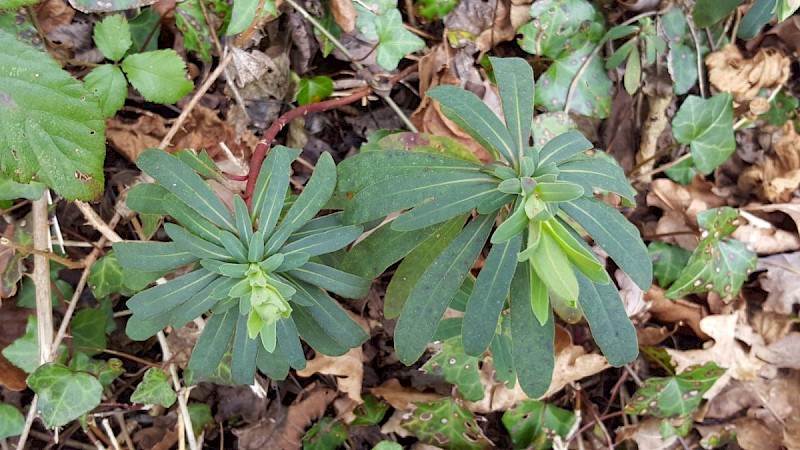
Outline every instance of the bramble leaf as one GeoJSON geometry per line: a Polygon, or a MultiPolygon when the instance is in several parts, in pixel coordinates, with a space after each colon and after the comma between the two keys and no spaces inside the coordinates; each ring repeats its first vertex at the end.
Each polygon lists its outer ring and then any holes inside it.
{"type": "Polygon", "coordinates": [[[116,62],[123,58],[132,44],[130,29],[126,18],[120,14],[115,14],[106,17],[100,22],[95,25],[93,33],[93,40],[102,54],[107,58],[116,62]]]}
{"type": "Polygon", "coordinates": [[[186,79],[186,63],[173,49],[163,49],[150,52],[140,53],[130,55],[123,60],[121,67],[131,84],[149,101],[163,103],[175,103],[193,90],[193,83],[186,79]]]}

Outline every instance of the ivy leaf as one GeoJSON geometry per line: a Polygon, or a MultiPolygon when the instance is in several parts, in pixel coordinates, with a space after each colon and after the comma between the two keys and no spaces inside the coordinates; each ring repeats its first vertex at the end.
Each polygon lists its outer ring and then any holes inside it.
{"type": "Polygon", "coordinates": [[[84,81],[86,88],[93,92],[100,102],[100,106],[105,117],[112,117],[123,106],[128,93],[127,82],[120,68],[110,64],[103,64],[93,69],[84,77],[84,81]]]}
{"type": "MultiPolygon", "coordinates": [[[[560,111],[564,108],[568,91],[583,62],[594,49],[595,44],[587,42],[584,46],[571,52],[564,52],[554,61],[545,73],[540,76],[536,83],[535,94],[535,105],[540,106],[547,111],[560,111]]],[[[608,77],[601,58],[594,58],[589,64],[576,85],[570,104],[570,112],[601,119],[608,117],[611,107],[613,85],[608,77]]]]}
{"type": "Polygon", "coordinates": [[[163,103],[174,103],[190,92],[193,88],[192,82],[186,79],[186,63],[173,49],[163,49],[154,51],[130,55],[123,60],[121,66],[133,86],[149,101],[163,103]]]}
{"type": "Polygon", "coordinates": [[[379,44],[377,50],[376,62],[385,69],[390,71],[396,69],[399,62],[402,58],[421,49],[425,46],[425,42],[403,27],[402,17],[398,9],[391,9],[384,14],[375,18],[375,26],[378,37],[379,44]]]}
{"type": "Polygon", "coordinates": [[[770,104],[770,111],[758,117],[766,120],[769,125],[780,127],[784,125],[792,116],[795,110],[796,110],[800,107],[800,103],[797,98],[787,93],[782,90],[778,93],[770,104]]]}
{"type": "Polygon", "coordinates": [[[441,349],[422,366],[421,370],[430,374],[439,374],[449,383],[456,385],[458,391],[467,401],[478,401],[484,397],[484,388],[481,383],[478,364],[480,358],[467,355],[464,350],[461,339],[456,337],[444,341],[441,345],[441,349]]]}
{"type": "Polygon", "coordinates": [[[576,420],[575,414],[571,412],[537,400],[523,400],[515,407],[507,410],[502,417],[502,423],[508,431],[515,448],[551,448],[549,443],[554,435],[566,438],[576,420]]]}
{"type": "Polygon", "coordinates": [[[756,269],[757,255],[746,248],[743,242],[727,238],[738,226],[738,213],[728,206],[705,211],[697,215],[699,225],[703,231],[703,238],[675,282],[665,294],[666,298],[676,298],[693,293],[714,291],[724,297],[737,295],[749,272],[756,269]]]}
{"type": "Polygon", "coordinates": [[[444,17],[457,6],[459,0],[417,0],[415,3],[415,9],[420,16],[429,21],[437,20],[444,17]]]}
{"type": "Polygon", "coordinates": [[[29,315],[24,334],[2,350],[2,355],[10,362],[14,365],[29,373],[33,372],[39,365],[38,333],[37,328],[37,321],[35,315],[29,315]]]}
{"type": "MultiPolygon", "coordinates": [[[[235,35],[244,31],[254,20],[256,16],[260,0],[240,0],[233,3],[233,7],[229,24],[225,34],[229,36],[235,35]]],[[[269,14],[275,17],[279,16],[273,0],[264,0],[260,16],[258,22],[269,14]]]]}
{"type": "Polygon", "coordinates": [[[390,406],[386,403],[378,399],[374,396],[370,394],[363,395],[364,402],[356,407],[354,411],[355,418],[350,424],[351,426],[366,425],[376,425],[382,422],[384,417],[390,406]]]}
{"type": "Polygon", "coordinates": [[[573,52],[587,42],[598,42],[604,34],[603,15],[593,4],[585,0],[541,0],[533,3],[530,9],[530,15],[534,20],[519,28],[518,33],[522,33],[522,38],[519,42],[521,48],[530,53],[555,59],[573,52]]]}
{"type": "Polygon", "coordinates": [[[175,18],[176,24],[183,36],[186,49],[197,52],[204,61],[211,61],[211,53],[214,45],[210,26],[207,22],[199,1],[204,1],[206,10],[213,12],[220,21],[212,21],[219,24],[218,35],[223,33],[230,18],[232,8],[222,0],[189,0],[177,4],[175,18]]]}
{"type": "Polygon", "coordinates": [[[713,361],[685,371],[675,376],[660,378],[655,377],[647,379],[636,392],[631,400],[625,407],[625,413],[632,415],[647,415],[679,422],[684,422],[698,409],[703,396],[724,373],[726,369],[718,367],[713,361]]]}
{"type": "Polygon", "coordinates": [[[300,80],[299,85],[299,89],[297,95],[297,104],[300,106],[321,101],[331,95],[334,92],[333,81],[330,77],[324,76],[319,76],[311,78],[305,77],[300,80]]]}
{"type": "Polygon", "coordinates": [[[118,261],[114,252],[110,251],[106,255],[95,262],[91,268],[88,283],[95,298],[100,299],[107,297],[114,293],[130,294],[129,290],[125,288],[123,270],[118,261]]]}
{"type": "Polygon", "coordinates": [[[142,380],[130,397],[131,402],[142,404],[158,404],[168,408],[175,403],[177,396],[173,388],[169,382],[167,374],[159,368],[153,367],[146,371],[142,380]]]}
{"type": "Polygon", "coordinates": [[[671,167],[665,170],[665,173],[669,178],[678,183],[685,186],[689,185],[698,172],[693,158],[690,155],[690,157],[671,167]]]}
{"type": "Polygon", "coordinates": [[[653,271],[660,287],[666,287],[676,280],[682,270],[688,263],[691,253],[689,251],[677,246],[656,241],[652,242],[648,245],[648,251],[653,262],[653,271]]]}
{"type": "Polygon", "coordinates": [[[39,397],[38,406],[41,418],[47,428],[53,428],[65,425],[95,408],[101,402],[102,387],[98,380],[87,373],[79,372],[74,372],[64,365],[55,363],[50,363],[40,366],[28,379],[28,385],[39,397]]]}
{"type": "Polygon", "coordinates": [[[736,143],[734,138],[732,97],[730,93],[719,93],[708,99],[690,95],[680,107],[672,121],[673,134],[679,143],[690,146],[692,156],[699,171],[705,174],[711,173],[716,167],[725,162],[735,149],[736,143]]]}
{"type": "Polygon", "coordinates": [[[95,25],[93,33],[93,40],[102,54],[107,58],[116,62],[123,58],[132,44],[132,40],[129,26],[125,17],[119,14],[115,14],[107,17],[95,25]]]}
{"type": "Polygon", "coordinates": [[[6,439],[6,438],[20,435],[24,428],[24,424],[25,420],[24,417],[18,409],[11,405],[5,404],[0,404],[0,440],[6,439]]]}
{"type": "Polygon", "coordinates": [[[99,309],[91,308],[87,308],[76,313],[70,324],[73,341],[73,345],[78,350],[92,356],[99,351],[86,349],[81,347],[86,347],[105,348],[107,343],[105,334],[109,317],[107,313],[99,309]]]}
{"type": "Polygon", "coordinates": [[[303,450],[324,450],[337,448],[346,441],[349,435],[348,431],[341,422],[329,417],[323,417],[308,430],[303,438],[303,450]]]}
{"type": "Polygon", "coordinates": [[[486,437],[476,421],[475,415],[458,400],[447,397],[436,401],[414,403],[413,409],[409,414],[405,414],[401,420],[401,426],[409,430],[422,442],[439,446],[448,442],[447,448],[467,450],[491,448],[495,446],[486,437]]]}
{"type": "Polygon", "coordinates": [[[45,53],[18,41],[15,36],[0,29],[0,121],[3,125],[3,131],[0,135],[0,170],[17,182],[38,181],[52,188],[68,200],[91,200],[101,193],[103,188],[103,164],[105,153],[105,121],[101,110],[94,97],[82,84],[61,68],[57,62],[45,53]]]}
{"type": "Polygon", "coordinates": [[[375,21],[377,17],[397,8],[397,0],[365,0],[352,3],[357,12],[356,23],[356,29],[362,33],[368,40],[373,41],[378,40],[378,34],[376,28],[375,21]]]}

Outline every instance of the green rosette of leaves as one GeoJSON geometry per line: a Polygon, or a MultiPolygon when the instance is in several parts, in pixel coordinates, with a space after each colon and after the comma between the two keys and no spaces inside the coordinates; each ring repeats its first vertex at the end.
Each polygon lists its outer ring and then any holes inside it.
{"type": "MultiPolygon", "coordinates": [[[[411,283],[404,295],[394,337],[398,358],[407,365],[417,360],[433,340],[447,307],[459,308],[457,299],[469,272],[488,240],[492,245],[466,303],[461,331],[465,353],[478,357],[487,349],[511,348],[512,367],[524,391],[533,398],[543,395],[550,384],[554,362],[554,312],[571,324],[585,317],[597,342],[611,364],[619,367],[638,356],[637,337],[619,296],[602,263],[583,239],[586,233],[644,290],[652,283],[652,265],[637,229],[617,210],[593,196],[595,191],[614,192],[631,202],[636,193],[614,161],[585,152],[593,147],[577,130],[556,136],[539,149],[531,144],[535,80],[530,65],[521,58],[491,58],[504,112],[504,122],[473,94],[453,86],[439,86],[426,93],[440,103],[441,111],[485,148],[495,159],[488,164],[432,153],[397,150],[369,151],[340,163],[338,189],[353,195],[343,215],[346,224],[362,224],[404,210],[395,220],[372,233],[383,238],[383,243],[367,238],[350,251],[356,255],[362,245],[381,249],[382,258],[392,255],[398,260],[406,257],[428,267],[422,272],[406,271],[402,283],[411,283]],[[466,214],[473,217],[466,226],[447,236],[453,220],[464,223],[466,214]],[[510,338],[499,331],[501,318],[510,325],[510,338]],[[439,245],[435,253],[425,251],[439,245]]],[[[397,272],[405,271],[402,262],[397,272]]]]}
{"type": "Polygon", "coordinates": [[[119,262],[129,275],[152,280],[181,267],[191,267],[188,272],[136,294],[126,303],[133,314],[127,325],[127,332],[132,339],[146,339],[169,325],[178,328],[211,311],[189,362],[189,368],[201,376],[212,377],[227,351],[231,354],[230,370],[234,383],[252,384],[256,366],[273,378],[283,378],[290,368],[303,369],[306,361],[299,335],[315,350],[330,355],[340,355],[361,344],[369,337],[330,296],[328,292],[352,298],[365,296],[372,280],[347,273],[325,264],[324,255],[342,249],[356,239],[363,231],[360,225],[343,225],[341,212],[314,218],[330,199],[336,183],[336,168],[330,155],[324,153],[300,196],[289,196],[290,164],[300,155],[300,150],[278,146],[271,151],[261,168],[249,210],[243,198],[234,194],[232,215],[207,183],[212,180],[224,183],[224,178],[205,154],[197,155],[188,151],[180,152],[177,157],[156,149],[147,150],[137,159],[137,165],[157,183],[136,185],[128,194],[127,206],[142,213],[169,216],[175,221],[164,224],[164,230],[172,242],[121,242],[113,244],[119,262]]]}

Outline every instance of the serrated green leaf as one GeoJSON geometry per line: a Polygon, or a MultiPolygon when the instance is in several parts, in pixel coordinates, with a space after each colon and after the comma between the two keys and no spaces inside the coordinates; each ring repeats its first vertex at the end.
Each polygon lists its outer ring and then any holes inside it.
{"type": "MultiPolygon", "coordinates": [[[[568,92],[584,61],[593,51],[595,44],[589,43],[573,51],[562,53],[538,79],[536,83],[535,94],[535,105],[540,107],[547,111],[559,111],[564,109],[568,92]]],[[[594,58],[588,65],[576,85],[571,99],[569,112],[601,119],[607,118],[610,113],[611,107],[613,85],[608,77],[601,58],[594,58]]]]}
{"type": "Polygon", "coordinates": [[[144,375],[142,380],[131,395],[130,401],[134,403],[145,404],[158,404],[168,408],[172,406],[177,399],[177,395],[169,382],[167,374],[159,368],[154,367],[147,370],[144,375]]]}
{"type": "Polygon", "coordinates": [[[102,391],[102,387],[96,378],[86,373],[77,373],[62,365],[55,363],[48,363],[41,366],[28,377],[28,385],[38,396],[37,408],[44,425],[48,428],[53,428],[65,425],[73,420],[90,411],[100,404],[102,391]]]}
{"type": "Polygon", "coordinates": [[[136,316],[145,319],[165,313],[177,307],[202,290],[219,276],[204,269],[199,269],[169,281],[164,284],[158,285],[135,295],[128,300],[127,305],[136,316]]]}
{"type": "Polygon", "coordinates": [[[403,308],[395,330],[395,347],[399,360],[408,366],[420,357],[433,336],[445,310],[463,281],[485,243],[491,230],[495,217],[490,215],[477,217],[442,251],[425,271],[411,292],[403,308]]]}
{"type": "Polygon", "coordinates": [[[461,216],[446,222],[437,232],[433,233],[411,252],[399,266],[388,286],[384,301],[384,317],[393,318],[398,316],[412,290],[427,269],[436,258],[460,232],[467,217],[461,216]]]}
{"type": "Polygon", "coordinates": [[[401,426],[412,432],[421,442],[443,447],[449,450],[481,450],[494,447],[477,424],[475,416],[470,409],[463,405],[460,400],[447,397],[439,400],[415,403],[412,411],[401,419],[401,426]]]}
{"type": "Polygon", "coordinates": [[[691,256],[691,252],[675,245],[668,244],[661,242],[655,241],[648,244],[648,252],[652,259],[654,274],[660,287],[666,287],[673,283],[687,264],[691,256]]]}
{"type": "Polygon", "coordinates": [[[497,159],[504,158],[508,163],[516,160],[515,141],[503,124],[491,109],[475,95],[461,88],[448,85],[441,85],[427,91],[425,95],[439,102],[443,114],[458,125],[497,159]]]}
{"type": "Polygon", "coordinates": [[[399,61],[406,56],[417,51],[422,49],[426,44],[423,40],[404,28],[402,17],[399,10],[392,9],[376,17],[374,21],[379,43],[377,49],[376,62],[385,69],[391,71],[397,68],[399,61]]]}
{"type": "Polygon", "coordinates": [[[115,14],[106,17],[94,26],[93,39],[101,53],[107,58],[115,62],[121,60],[133,43],[127,19],[122,14],[115,14]]]}
{"type": "Polygon", "coordinates": [[[139,241],[126,241],[113,243],[113,248],[117,256],[118,261],[123,268],[145,271],[163,271],[170,270],[196,262],[199,258],[187,252],[179,245],[173,242],[139,241]]]}
{"type": "Polygon", "coordinates": [[[298,106],[301,106],[322,101],[333,93],[334,90],[333,81],[330,77],[324,76],[319,76],[311,78],[304,77],[300,80],[296,99],[298,106]]]}
{"type": "Polygon", "coordinates": [[[68,200],[93,200],[103,189],[103,162],[105,154],[105,122],[102,112],[93,95],[79,82],[61,68],[58,63],[45,53],[21,42],[7,32],[0,29],[0,121],[3,125],[3,132],[0,136],[0,170],[17,182],[23,183],[38,181],[52,188],[68,200]]]}
{"type": "Polygon", "coordinates": [[[234,223],[230,213],[208,185],[188,166],[177,158],[160,149],[148,149],[138,156],[137,164],[144,172],[151,176],[180,200],[215,224],[230,231],[235,231],[234,223]]]}
{"type": "Polygon", "coordinates": [[[495,333],[500,315],[508,293],[517,262],[517,255],[522,243],[522,234],[518,235],[502,244],[497,244],[493,246],[475,284],[466,307],[462,328],[463,347],[467,355],[480,356],[490,344],[495,333]]]}
{"type": "Polygon", "coordinates": [[[612,366],[619,367],[632,361],[638,356],[638,344],[636,332],[627,314],[617,288],[612,283],[606,284],[595,284],[576,269],[575,273],[580,287],[579,303],[589,325],[595,340],[612,366]]]}
{"type": "Polygon", "coordinates": [[[515,448],[527,448],[548,449],[552,447],[552,439],[556,435],[566,439],[576,421],[575,413],[535,400],[523,400],[516,406],[504,412],[502,418],[502,423],[510,435],[515,448]]]}
{"type": "Polygon", "coordinates": [[[220,314],[212,314],[201,334],[192,352],[191,358],[188,365],[189,369],[202,375],[207,376],[214,374],[222,358],[228,347],[229,342],[234,332],[236,325],[238,313],[235,309],[230,309],[220,314]]]}
{"type": "Polygon", "coordinates": [[[548,310],[548,318],[544,325],[534,316],[531,304],[531,290],[528,263],[518,263],[509,293],[510,313],[511,347],[514,366],[520,386],[529,397],[536,398],[544,394],[550,385],[554,364],[554,320],[552,314],[552,310],[548,310]]]}
{"type": "Polygon", "coordinates": [[[6,439],[6,438],[20,435],[24,429],[25,418],[19,410],[13,406],[8,404],[0,404],[0,439],[6,439]]]}
{"type": "Polygon", "coordinates": [[[493,67],[502,104],[506,126],[516,145],[514,159],[509,162],[513,165],[519,160],[530,139],[533,113],[534,81],[532,68],[528,62],[521,58],[492,58],[489,59],[493,67]]]}
{"type": "Polygon", "coordinates": [[[427,373],[441,375],[449,383],[456,385],[458,391],[466,401],[478,401],[484,397],[484,387],[480,380],[479,365],[479,358],[474,356],[468,356],[465,352],[460,338],[456,337],[443,342],[439,351],[435,354],[422,366],[421,370],[427,373]]]}
{"type": "Polygon", "coordinates": [[[649,289],[652,279],[652,265],[637,228],[616,210],[598,199],[585,197],[560,204],[561,209],[579,223],[600,246],[604,249],[623,271],[629,275],[636,285],[645,290],[649,289]]]}
{"type": "Polygon", "coordinates": [[[186,79],[186,63],[173,49],[163,49],[154,51],[129,55],[122,62],[121,67],[131,84],[149,101],[161,103],[175,103],[193,90],[193,83],[186,79]]]}
{"type": "Polygon", "coordinates": [[[87,89],[95,94],[99,101],[100,106],[105,117],[113,117],[119,109],[123,106],[128,94],[127,82],[121,70],[116,66],[109,64],[103,64],[92,69],[84,78],[84,82],[87,89]]]}
{"type": "Polygon", "coordinates": [[[725,162],[735,149],[736,143],[734,138],[732,97],[730,93],[719,93],[708,99],[703,99],[696,96],[688,96],[675,115],[672,121],[672,127],[675,138],[679,143],[690,146],[692,156],[699,171],[705,174],[709,174],[718,166],[725,162]]]}

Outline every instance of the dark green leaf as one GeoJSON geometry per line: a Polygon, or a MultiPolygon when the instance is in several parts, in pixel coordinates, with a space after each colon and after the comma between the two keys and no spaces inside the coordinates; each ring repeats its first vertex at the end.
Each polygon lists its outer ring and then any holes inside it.
{"type": "Polygon", "coordinates": [[[67,367],[56,363],[46,363],[35,370],[27,380],[28,385],[38,396],[37,408],[41,419],[47,428],[53,428],[65,425],[93,409],[100,404],[102,391],[102,387],[98,380],[87,373],[75,373],[67,367]]]}
{"type": "Polygon", "coordinates": [[[123,268],[140,270],[145,271],[163,271],[170,270],[196,262],[199,258],[187,252],[179,245],[173,242],[160,242],[127,241],[113,243],[113,248],[117,256],[118,261],[123,268]]]}
{"type": "Polygon", "coordinates": [[[483,202],[493,196],[496,192],[494,183],[485,183],[481,182],[465,186],[454,196],[441,195],[417,206],[403,214],[392,222],[392,228],[401,231],[412,231],[440,223],[457,216],[471,211],[483,202]]]}
{"type": "Polygon", "coordinates": [[[493,444],[487,439],[477,422],[473,413],[457,399],[446,397],[438,400],[414,403],[412,411],[404,416],[400,423],[402,427],[412,432],[414,436],[424,443],[440,446],[444,442],[449,443],[448,448],[463,450],[478,450],[492,448],[493,444]]]}
{"type": "Polygon", "coordinates": [[[490,58],[496,79],[504,114],[506,126],[516,146],[514,158],[510,163],[515,164],[529,143],[533,113],[534,81],[532,68],[528,62],[521,58],[490,58]]]}
{"type": "Polygon", "coordinates": [[[479,364],[479,358],[465,354],[460,338],[456,337],[443,342],[440,349],[422,366],[421,370],[427,373],[442,375],[446,381],[455,385],[465,400],[470,401],[477,401],[483,398],[485,389],[480,379],[479,364]]]}
{"type": "Polygon", "coordinates": [[[691,252],[675,245],[668,244],[656,241],[648,244],[648,251],[651,257],[655,276],[658,281],[659,286],[666,287],[673,283],[687,264],[691,256],[691,252]]]}
{"type": "Polygon", "coordinates": [[[352,226],[345,226],[311,235],[292,242],[284,246],[279,250],[283,254],[288,254],[296,252],[306,253],[310,256],[315,256],[332,252],[345,247],[358,238],[363,233],[363,227],[354,225],[352,226]]]}
{"type": "Polygon", "coordinates": [[[137,165],[146,173],[151,176],[164,187],[193,209],[215,224],[230,231],[235,231],[233,220],[229,212],[207,184],[188,166],[177,158],[159,149],[150,149],[143,152],[137,159],[137,165]]]}
{"type": "Polygon", "coordinates": [[[687,97],[675,115],[672,121],[672,127],[675,138],[679,143],[690,146],[693,159],[699,171],[705,174],[709,174],[718,166],[725,162],[735,149],[736,143],[734,138],[732,97],[730,93],[719,93],[708,99],[692,96],[687,97]]]}
{"type": "Polygon", "coordinates": [[[778,0],[756,0],[742,20],[739,27],[737,35],[740,39],[748,40],[754,38],[760,31],[774,16],[778,0]]]}
{"type": "Polygon", "coordinates": [[[606,284],[596,284],[586,278],[580,271],[574,270],[580,287],[580,293],[579,302],[596,342],[611,365],[617,367],[630,363],[638,356],[638,344],[636,332],[627,314],[618,291],[612,283],[606,284]]]}
{"type": "MultiPolygon", "coordinates": [[[[235,195],[233,199],[234,207],[234,214],[236,226],[240,241],[246,246],[250,245],[253,234],[253,227],[250,219],[250,215],[247,206],[241,196],[235,195]]],[[[263,244],[263,239],[259,242],[263,244]]]]}
{"type": "Polygon", "coordinates": [[[330,417],[323,417],[308,430],[303,437],[303,450],[323,450],[336,449],[348,439],[349,435],[348,431],[342,423],[330,417]]]}
{"type": "MultiPolygon", "coordinates": [[[[348,349],[358,347],[369,337],[332,298],[316,287],[300,281],[292,284],[297,290],[297,294],[303,295],[312,305],[303,309],[308,312],[315,322],[338,343],[348,349]]],[[[302,333],[303,329],[295,317],[296,324],[302,333]]]]}
{"type": "MultiPolygon", "coordinates": [[[[126,293],[130,295],[124,283],[123,269],[117,260],[115,252],[111,251],[103,257],[97,260],[91,267],[89,277],[87,282],[95,298],[100,299],[107,297],[115,293],[126,293]]],[[[64,292],[61,293],[67,298],[64,292]]]]}
{"type": "Polygon", "coordinates": [[[395,345],[398,359],[408,366],[419,358],[435,333],[438,324],[448,305],[486,242],[496,216],[489,215],[476,218],[442,251],[425,271],[411,292],[403,308],[395,330],[395,345]]]}
{"type": "Polygon", "coordinates": [[[675,376],[660,378],[655,377],[647,379],[644,383],[636,392],[625,408],[625,412],[632,415],[644,414],[663,419],[676,419],[687,418],[697,410],[703,400],[703,396],[725,372],[725,369],[718,366],[712,361],[701,366],[696,366],[675,376]]]}
{"type": "Polygon", "coordinates": [[[331,95],[334,90],[333,81],[330,77],[324,76],[318,76],[311,78],[305,77],[300,80],[296,99],[298,106],[319,102],[331,95]]]}
{"type": "Polygon", "coordinates": [[[137,316],[133,316],[128,319],[126,326],[126,333],[131,340],[138,341],[143,341],[148,339],[164,329],[170,324],[171,311],[147,319],[143,319],[137,316]]]}
{"type": "Polygon", "coordinates": [[[732,13],[744,0],[698,0],[695,4],[692,12],[695,24],[698,28],[706,28],[715,24],[732,13]]]}
{"type": "Polygon", "coordinates": [[[278,15],[274,0],[264,0],[263,4],[258,0],[241,0],[233,4],[230,22],[224,35],[231,36],[244,32],[255,20],[258,24],[269,14],[276,18],[278,15]],[[258,8],[261,3],[263,5],[261,11],[260,17],[256,19],[258,8]]]}
{"type": "Polygon", "coordinates": [[[217,367],[228,347],[229,342],[234,332],[239,314],[236,309],[230,309],[225,312],[220,314],[213,314],[207,322],[192,352],[191,358],[188,365],[189,369],[201,375],[208,376],[212,375],[216,371],[217,367]]]}
{"type": "Polygon", "coordinates": [[[311,262],[309,262],[304,265],[296,269],[289,270],[288,274],[294,278],[322,288],[326,290],[348,298],[362,298],[368,293],[372,283],[372,280],[353,275],[328,266],[311,262]]]}
{"type": "Polygon", "coordinates": [[[106,330],[110,315],[105,311],[93,308],[86,308],[77,312],[70,323],[70,327],[72,338],[72,343],[74,348],[91,356],[99,353],[99,351],[90,349],[83,347],[105,348],[107,343],[106,336],[106,330]]]}
{"type": "Polygon", "coordinates": [[[61,68],[59,64],[44,52],[23,43],[10,33],[0,30],[0,121],[3,125],[3,132],[0,136],[0,170],[17,182],[23,183],[38,181],[52,188],[68,200],[92,200],[103,191],[103,162],[105,154],[105,120],[97,100],[82,84],[61,68]]]}
{"type": "Polygon", "coordinates": [[[218,245],[222,245],[222,241],[220,238],[220,229],[198,213],[197,211],[178,199],[176,195],[169,193],[163,200],[164,207],[168,214],[194,234],[202,238],[207,241],[218,245]]]}
{"type": "Polygon", "coordinates": [[[271,380],[282,380],[286,378],[290,369],[288,362],[279,350],[272,353],[267,352],[263,347],[260,347],[257,356],[257,367],[268,376],[271,380]]]}
{"type": "Polygon", "coordinates": [[[170,193],[163,187],[155,183],[141,183],[135,185],[129,190],[125,201],[128,208],[141,213],[149,214],[166,215],[168,213],[163,202],[164,198],[170,193]]]}
{"type": "Polygon", "coordinates": [[[558,164],[574,155],[593,148],[593,146],[583,135],[580,131],[574,130],[559,135],[549,140],[539,152],[539,167],[552,163],[558,164]]]}
{"type": "MultiPolygon", "coordinates": [[[[291,317],[295,323],[299,333],[310,347],[317,352],[327,355],[334,356],[346,354],[350,347],[341,344],[326,331],[311,314],[305,306],[294,306],[291,317]]],[[[288,369],[289,365],[287,360],[286,364],[288,369]]],[[[281,358],[286,359],[281,353],[281,358]]]]}
{"type": "Polygon", "coordinates": [[[635,284],[644,290],[649,289],[652,279],[652,268],[646,248],[641,239],[637,228],[616,210],[603,202],[594,198],[580,198],[570,202],[562,203],[561,207],[567,214],[578,222],[590,235],[631,278],[635,284]]]}
{"type": "Polygon", "coordinates": [[[576,421],[575,413],[535,400],[524,400],[516,406],[504,412],[501,421],[510,435],[515,448],[533,448],[542,449],[551,448],[553,435],[566,439],[576,421]]]}
{"type": "Polygon", "coordinates": [[[536,20],[529,23],[517,30],[524,36],[519,42],[521,48],[527,52],[553,59],[572,52],[587,42],[597,42],[604,36],[603,16],[599,9],[589,1],[583,0],[545,0],[531,5],[530,16],[536,20]]]}
{"type": "Polygon", "coordinates": [[[298,336],[298,331],[292,318],[290,317],[277,322],[277,337],[278,347],[289,363],[291,367],[297,370],[303,370],[306,366],[306,361],[304,352],[298,336]]]}
{"type": "Polygon", "coordinates": [[[247,262],[248,251],[244,244],[233,234],[227,231],[222,231],[219,236],[225,249],[225,254],[233,258],[237,263],[246,264],[247,262]]]}
{"type": "Polygon", "coordinates": [[[202,290],[220,275],[199,269],[137,294],[128,300],[127,305],[135,315],[143,319],[150,318],[167,312],[177,307],[202,290]]]}
{"type": "Polygon", "coordinates": [[[254,189],[251,216],[254,218],[258,217],[258,229],[264,234],[265,238],[272,232],[279,218],[287,191],[291,172],[291,163],[300,155],[300,150],[290,148],[282,146],[277,146],[270,151],[263,163],[254,189]]]}
{"type": "Polygon", "coordinates": [[[494,245],[478,277],[467,305],[462,327],[462,333],[464,350],[468,355],[479,356],[484,352],[491,342],[496,330],[499,317],[507,296],[517,262],[517,257],[522,241],[522,235],[519,234],[513,238],[501,244],[494,245]]]}
{"type": "MultiPolygon", "coordinates": [[[[253,385],[256,366],[256,360],[258,351],[261,346],[261,342],[256,339],[251,339],[248,334],[247,326],[248,314],[238,314],[234,339],[232,346],[231,373],[233,382],[238,384],[249,385],[253,385]]],[[[249,313],[254,315],[254,312],[249,313]]]]}
{"type": "Polygon", "coordinates": [[[182,327],[211,309],[222,299],[212,294],[216,291],[224,291],[225,295],[221,298],[227,298],[231,288],[231,286],[240,280],[224,277],[219,277],[210,283],[204,288],[193,296],[188,300],[174,309],[170,323],[176,329],[182,327]]]}
{"type": "Polygon", "coordinates": [[[401,59],[410,54],[422,49],[426,45],[423,40],[404,28],[401,14],[398,9],[393,8],[376,17],[374,22],[379,44],[377,48],[376,61],[380,66],[389,71],[396,69],[398,64],[401,59]]]}
{"type": "Polygon", "coordinates": [[[163,228],[169,237],[184,250],[200,259],[206,258],[221,261],[229,261],[233,263],[234,259],[226,249],[200,238],[189,232],[184,228],[174,224],[166,223],[163,228]]]}
{"type": "Polygon", "coordinates": [[[6,438],[20,435],[23,431],[24,427],[25,419],[20,411],[12,405],[6,404],[0,404],[0,440],[5,440],[6,438]]]}
{"type": "Polygon", "coordinates": [[[617,164],[594,157],[576,157],[559,165],[559,179],[581,185],[584,189],[586,195],[591,194],[595,188],[616,193],[629,200],[633,201],[637,191],[630,186],[623,171],[617,164]]]}

